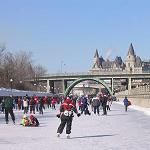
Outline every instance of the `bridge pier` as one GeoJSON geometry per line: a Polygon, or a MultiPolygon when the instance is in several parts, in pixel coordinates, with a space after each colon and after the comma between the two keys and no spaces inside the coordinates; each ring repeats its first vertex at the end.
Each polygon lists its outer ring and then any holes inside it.
{"type": "Polygon", "coordinates": [[[131,90],[132,81],[130,76],[128,79],[128,94],[130,94],[131,90]]]}
{"type": "Polygon", "coordinates": [[[51,80],[49,83],[50,83],[50,92],[54,93],[54,81],[51,80]]]}
{"type": "Polygon", "coordinates": [[[62,81],[63,93],[65,93],[65,91],[67,88],[67,80],[64,80],[62,81]]]}
{"type": "Polygon", "coordinates": [[[114,80],[115,79],[111,78],[111,88],[113,94],[114,92],[114,80]]]}
{"type": "Polygon", "coordinates": [[[46,85],[47,93],[51,92],[50,91],[50,87],[49,80],[47,80],[47,87],[46,85]]]}

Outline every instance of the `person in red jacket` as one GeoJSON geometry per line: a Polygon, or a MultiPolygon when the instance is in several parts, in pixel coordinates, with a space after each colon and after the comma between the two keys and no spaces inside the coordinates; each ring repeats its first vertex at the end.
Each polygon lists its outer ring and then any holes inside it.
{"type": "Polygon", "coordinates": [[[57,130],[57,135],[59,138],[61,133],[62,133],[65,126],[66,124],[66,130],[67,138],[70,138],[71,129],[73,117],[73,112],[75,112],[79,118],[80,114],[81,113],[78,113],[77,109],[73,102],[72,101],[68,96],[65,101],[61,104],[60,109],[60,113],[56,116],[61,119],[61,122],[57,130]]]}
{"type": "Polygon", "coordinates": [[[57,110],[56,109],[56,107],[55,106],[57,102],[57,98],[55,97],[54,96],[51,102],[52,108],[53,109],[57,110]]]}

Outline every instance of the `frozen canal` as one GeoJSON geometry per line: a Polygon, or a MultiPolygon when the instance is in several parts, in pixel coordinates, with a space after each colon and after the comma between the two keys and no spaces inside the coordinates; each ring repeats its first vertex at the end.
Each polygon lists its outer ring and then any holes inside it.
{"type": "Polygon", "coordinates": [[[16,119],[16,125],[13,125],[11,119],[8,125],[5,124],[4,115],[0,113],[0,150],[150,150],[150,116],[146,115],[142,112],[130,108],[128,112],[124,112],[124,107],[119,104],[113,104],[110,112],[109,110],[107,117],[102,115],[98,116],[93,114],[93,111],[91,116],[87,116],[83,115],[80,117],[74,117],[72,129],[71,138],[66,140],[65,129],[60,138],[56,137],[56,131],[60,121],[56,116],[58,112],[58,107],[56,111],[51,109],[45,111],[43,116],[37,113],[36,115],[40,123],[40,127],[23,127],[19,125],[22,117],[22,112],[15,111],[16,119]]]}

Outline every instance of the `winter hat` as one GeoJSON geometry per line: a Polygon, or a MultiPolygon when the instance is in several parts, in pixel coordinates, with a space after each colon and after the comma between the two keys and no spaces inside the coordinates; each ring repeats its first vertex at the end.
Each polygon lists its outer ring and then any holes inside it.
{"type": "Polygon", "coordinates": [[[71,103],[72,101],[68,96],[65,101],[67,103],[71,103]]]}
{"type": "Polygon", "coordinates": [[[23,118],[27,118],[26,113],[25,115],[24,113],[23,118]]]}
{"type": "Polygon", "coordinates": [[[33,115],[30,115],[30,116],[31,121],[34,117],[33,115]]]}

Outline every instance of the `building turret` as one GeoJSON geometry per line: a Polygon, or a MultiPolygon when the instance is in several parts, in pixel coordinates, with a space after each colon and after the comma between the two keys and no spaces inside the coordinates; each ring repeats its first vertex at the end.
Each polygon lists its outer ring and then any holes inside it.
{"type": "Polygon", "coordinates": [[[92,68],[96,68],[94,69],[99,68],[100,64],[99,56],[97,48],[94,56],[93,63],[94,64],[92,68]]]}
{"type": "Polygon", "coordinates": [[[128,51],[127,56],[125,60],[126,70],[130,72],[133,72],[134,70],[135,65],[136,57],[132,43],[131,43],[128,51]]]}
{"type": "Polygon", "coordinates": [[[127,56],[128,55],[130,55],[135,56],[135,54],[134,49],[132,44],[131,42],[128,52],[127,56]]]}

